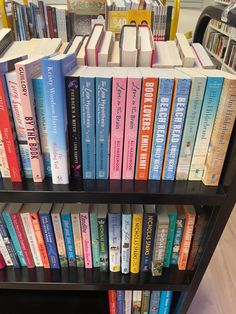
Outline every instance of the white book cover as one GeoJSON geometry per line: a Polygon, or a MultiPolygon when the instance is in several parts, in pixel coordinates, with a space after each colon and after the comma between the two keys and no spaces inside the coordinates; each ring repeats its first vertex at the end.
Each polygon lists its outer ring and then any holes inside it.
{"type": "Polygon", "coordinates": [[[103,41],[100,47],[98,54],[98,65],[102,67],[106,67],[108,62],[108,56],[110,55],[112,47],[112,32],[108,31],[106,31],[104,36],[103,41]]]}
{"type": "Polygon", "coordinates": [[[110,55],[108,57],[108,67],[119,67],[120,65],[120,54],[119,43],[118,41],[114,41],[111,49],[110,55]]]}
{"type": "Polygon", "coordinates": [[[203,68],[207,69],[211,69],[215,68],[215,66],[211,60],[211,59],[203,46],[199,43],[192,43],[192,47],[196,55],[198,60],[203,68]]]}
{"type": "Polygon", "coordinates": [[[144,25],[140,25],[138,29],[140,45],[140,47],[138,55],[138,66],[141,67],[151,67],[152,65],[154,50],[154,45],[152,33],[148,26],[144,25]]]}
{"type": "Polygon", "coordinates": [[[0,133],[0,170],[2,178],[10,178],[10,173],[7,159],[5,149],[3,143],[1,132],[0,133]]]}
{"type": "Polygon", "coordinates": [[[58,34],[58,38],[61,38],[62,41],[65,42],[67,41],[67,37],[66,20],[66,12],[65,10],[56,8],[56,14],[57,24],[58,34]]]}
{"type": "Polygon", "coordinates": [[[120,40],[120,50],[121,48],[120,57],[121,55],[120,65],[123,67],[135,67],[137,66],[138,54],[138,46],[137,48],[138,42],[138,30],[136,26],[132,25],[127,25],[122,28],[120,40]]]}
{"type": "Polygon", "coordinates": [[[185,33],[176,33],[176,45],[179,51],[180,56],[182,60],[184,68],[185,67],[193,67],[195,62],[195,57],[191,47],[187,39],[184,34],[185,33]]]}
{"type": "Polygon", "coordinates": [[[4,242],[4,238],[3,240],[1,233],[0,236],[0,251],[4,259],[7,266],[13,266],[13,263],[8,251],[4,242]]]}

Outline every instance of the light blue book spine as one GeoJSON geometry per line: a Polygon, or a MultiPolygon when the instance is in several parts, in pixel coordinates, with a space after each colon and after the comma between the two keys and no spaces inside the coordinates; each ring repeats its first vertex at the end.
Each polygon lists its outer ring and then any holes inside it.
{"type": "Polygon", "coordinates": [[[52,177],[50,156],[48,142],[48,135],[46,117],[46,105],[44,100],[43,81],[42,77],[37,77],[39,78],[33,78],[33,88],[35,97],[35,101],[37,117],[38,124],[40,136],[41,147],[43,156],[43,160],[44,164],[45,174],[48,177],[52,177]]]}
{"type": "Polygon", "coordinates": [[[52,176],[53,184],[69,184],[67,141],[67,116],[66,103],[65,80],[65,75],[76,66],[76,61],[75,54],[68,54],[65,58],[58,60],[49,59],[45,58],[41,60],[43,80],[44,94],[45,103],[47,103],[46,110],[48,137],[48,141],[50,156],[52,176]]]}
{"type": "Polygon", "coordinates": [[[120,266],[121,262],[120,261],[121,241],[121,214],[118,214],[108,213],[108,228],[109,248],[109,261],[110,271],[115,272],[119,272],[121,267],[120,266]]]}
{"type": "Polygon", "coordinates": [[[171,291],[161,291],[160,304],[158,314],[169,314],[171,305],[172,298],[173,292],[171,291]]]}
{"type": "Polygon", "coordinates": [[[174,79],[165,79],[161,78],[160,81],[157,101],[155,121],[154,126],[154,130],[151,157],[149,175],[149,179],[157,180],[161,180],[162,167],[165,149],[168,127],[170,110],[172,102],[172,96],[174,83],[174,79]]]}
{"type": "Polygon", "coordinates": [[[95,78],[91,77],[84,77],[80,76],[80,98],[81,114],[82,148],[82,159],[83,179],[95,179],[95,78]]]}
{"type": "Polygon", "coordinates": [[[3,218],[7,227],[8,230],[14,246],[18,257],[21,265],[22,267],[27,266],[26,263],[21,247],[17,236],[12,222],[11,219],[9,212],[4,211],[3,214],[3,218]]]}
{"type": "Polygon", "coordinates": [[[188,180],[196,180],[200,181],[202,178],[204,170],[206,158],[212,131],[217,111],[224,79],[221,77],[208,77],[204,100],[203,102],[200,120],[196,137],[196,140],[193,153],[188,180]]]}
{"type": "Polygon", "coordinates": [[[164,267],[169,267],[170,265],[171,256],[173,247],[173,243],[175,234],[176,222],[177,218],[177,214],[173,213],[170,213],[168,214],[169,218],[169,227],[168,231],[166,248],[165,253],[164,263],[164,267]]]}
{"type": "Polygon", "coordinates": [[[110,115],[111,93],[111,78],[103,77],[105,78],[99,77],[96,80],[96,179],[108,179],[109,159],[109,142],[110,120],[110,115]]]}
{"type": "Polygon", "coordinates": [[[124,214],[123,212],[122,217],[122,243],[121,262],[121,272],[125,274],[129,273],[130,260],[130,256],[131,236],[131,230],[132,218],[131,214],[124,214]]]}
{"type": "Polygon", "coordinates": [[[149,314],[157,314],[159,309],[160,297],[160,293],[162,292],[158,291],[152,291],[151,296],[149,310],[149,314]]]}
{"type": "Polygon", "coordinates": [[[61,213],[61,219],[64,237],[67,255],[69,266],[70,267],[76,267],[76,258],[74,244],[73,236],[72,225],[71,220],[70,213],[61,213]]]}
{"type": "Polygon", "coordinates": [[[32,178],[32,171],[30,157],[29,151],[28,144],[25,144],[19,143],[19,148],[22,164],[24,172],[25,178],[32,178]]]}
{"type": "Polygon", "coordinates": [[[98,222],[96,213],[90,213],[90,221],[91,235],[92,247],[93,263],[93,267],[100,267],[100,256],[99,241],[98,222]]]}
{"type": "Polygon", "coordinates": [[[172,107],[169,126],[165,156],[163,167],[163,171],[162,180],[174,180],[176,171],[177,163],[179,152],[185,116],[188,100],[191,82],[191,79],[178,79],[176,88],[175,97],[172,107]]]}
{"type": "Polygon", "coordinates": [[[178,264],[178,260],[180,248],[181,243],[183,234],[185,219],[184,217],[180,218],[181,217],[177,217],[176,224],[175,233],[174,238],[172,251],[171,256],[170,264],[176,265],[178,264]]]}
{"type": "Polygon", "coordinates": [[[177,168],[176,175],[176,180],[187,180],[194,147],[197,131],[204,95],[207,78],[205,77],[196,77],[192,78],[192,82],[188,105],[183,133],[180,151],[177,168]]]}
{"type": "Polygon", "coordinates": [[[118,290],[116,291],[117,303],[117,314],[124,314],[125,312],[124,313],[125,309],[125,291],[123,290],[118,290]]]}

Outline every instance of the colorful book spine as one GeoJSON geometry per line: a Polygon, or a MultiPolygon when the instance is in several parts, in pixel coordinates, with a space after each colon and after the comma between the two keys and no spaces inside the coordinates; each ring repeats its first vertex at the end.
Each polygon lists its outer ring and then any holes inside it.
{"type": "Polygon", "coordinates": [[[160,302],[159,310],[158,314],[169,314],[171,305],[172,298],[173,292],[171,291],[161,291],[160,302]]]}
{"type": "Polygon", "coordinates": [[[124,314],[125,312],[124,313],[125,303],[125,291],[123,290],[117,290],[116,293],[117,310],[117,314],[124,314]]]}
{"type": "Polygon", "coordinates": [[[66,103],[65,80],[64,75],[76,66],[76,59],[74,54],[70,54],[60,60],[54,60],[47,58],[41,60],[43,78],[44,88],[44,99],[47,104],[46,109],[48,133],[48,142],[50,155],[52,175],[52,180],[54,184],[69,184],[67,141],[67,128],[66,103]]]}
{"type": "Polygon", "coordinates": [[[148,180],[149,165],[151,150],[151,146],[153,130],[153,125],[155,112],[157,91],[158,79],[156,78],[143,78],[142,95],[140,114],[140,121],[138,138],[138,142],[136,158],[136,171],[135,176],[136,180],[148,180]]]}
{"type": "Polygon", "coordinates": [[[3,213],[3,217],[8,230],[13,243],[21,265],[23,267],[27,266],[26,263],[23,252],[20,245],[17,235],[12,222],[10,215],[8,211],[4,211],[3,213]]]}
{"type": "Polygon", "coordinates": [[[132,304],[132,291],[130,290],[125,290],[125,309],[124,313],[127,314],[131,314],[132,304]]]}
{"type": "Polygon", "coordinates": [[[95,179],[95,77],[91,77],[81,76],[80,79],[80,95],[81,117],[82,151],[82,159],[83,179],[95,179]]]}
{"type": "Polygon", "coordinates": [[[122,169],[123,143],[124,125],[125,114],[126,98],[126,90],[127,78],[126,76],[122,77],[117,77],[113,77],[112,91],[112,95],[111,126],[111,132],[110,155],[110,179],[121,179],[122,169]]]}
{"type": "Polygon", "coordinates": [[[156,110],[154,125],[154,131],[153,136],[151,157],[150,164],[149,175],[149,179],[160,180],[161,178],[162,168],[165,149],[166,144],[166,140],[168,128],[169,118],[172,100],[173,89],[174,85],[174,80],[172,79],[160,78],[159,85],[156,110]]]}
{"type": "Polygon", "coordinates": [[[0,269],[3,269],[6,265],[5,261],[1,253],[0,254],[0,269]]]}
{"type": "Polygon", "coordinates": [[[60,264],[61,268],[68,267],[68,261],[67,256],[65,243],[64,239],[62,226],[60,213],[51,213],[52,221],[57,248],[60,264]]]}
{"type": "Polygon", "coordinates": [[[71,218],[73,233],[74,242],[76,258],[76,263],[77,267],[84,267],[84,261],[83,248],[81,230],[79,213],[71,213],[71,218]]]}
{"type": "Polygon", "coordinates": [[[21,158],[23,168],[25,177],[28,178],[32,178],[32,170],[30,161],[30,157],[29,150],[27,142],[27,135],[25,126],[25,122],[22,108],[17,80],[16,73],[15,71],[12,71],[5,74],[7,84],[8,88],[8,92],[10,100],[11,108],[15,125],[16,132],[21,158]]]}
{"type": "Polygon", "coordinates": [[[110,271],[115,272],[119,272],[120,270],[121,262],[120,264],[121,238],[121,214],[117,213],[113,213],[115,214],[109,212],[108,215],[108,231],[109,237],[108,235],[109,241],[109,259],[110,271]]]}
{"type": "Polygon", "coordinates": [[[194,147],[198,125],[200,115],[203,101],[206,84],[206,77],[193,77],[192,80],[191,89],[186,116],[181,145],[178,162],[176,174],[176,180],[187,180],[194,147]]]}
{"type": "Polygon", "coordinates": [[[164,263],[163,267],[169,267],[170,265],[171,256],[173,248],[173,244],[175,233],[176,222],[177,218],[177,214],[175,213],[168,213],[169,219],[169,225],[167,239],[165,254],[164,263]]]}
{"type": "Polygon", "coordinates": [[[2,178],[10,178],[10,172],[6,155],[6,151],[5,150],[1,133],[1,130],[0,132],[0,171],[2,178]]]}
{"type": "Polygon", "coordinates": [[[135,291],[134,289],[133,294],[132,310],[132,314],[139,314],[141,313],[141,309],[142,295],[142,291],[139,290],[135,291]]]}
{"type": "Polygon", "coordinates": [[[107,219],[103,218],[98,218],[98,223],[99,241],[100,260],[100,270],[103,271],[108,271],[108,239],[107,234],[108,230],[107,225],[107,219]]]}
{"type": "Polygon", "coordinates": [[[142,303],[141,314],[149,314],[149,308],[150,300],[150,296],[151,292],[147,290],[144,290],[142,293],[142,303]]]}
{"type": "Polygon", "coordinates": [[[90,213],[90,221],[92,246],[93,265],[93,267],[100,267],[100,258],[99,241],[99,236],[98,225],[97,214],[95,213],[90,213]]]}
{"type": "Polygon", "coordinates": [[[109,290],[108,292],[109,302],[109,306],[110,314],[117,314],[117,310],[116,295],[116,291],[114,290],[109,290]]]}
{"type": "Polygon", "coordinates": [[[142,78],[132,78],[128,77],[127,88],[126,114],[125,117],[125,127],[124,131],[125,133],[124,142],[123,165],[122,178],[130,180],[134,179],[135,162],[136,154],[137,136],[138,128],[138,124],[140,104],[140,100],[142,84],[142,78]]]}
{"type": "Polygon", "coordinates": [[[50,264],[50,268],[55,269],[59,269],[60,267],[60,265],[57,251],[55,237],[54,238],[53,227],[51,221],[50,214],[46,213],[39,213],[39,217],[42,231],[47,250],[49,260],[50,264]]]}
{"type": "Polygon", "coordinates": [[[181,242],[182,240],[183,233],[185,221],[185,218],[183,217],[177,217],[176,223],[175,234],[173,244],[172,252],[171,257],[170,264],[177,265],[178,263],[179,254],[181,242]]]}
{"type": "Polygon", "coordinates": [[[150,302],[149,313],[147,314],[154,314],[159,313],[159,309],[160,301],[161,292],[159,291],[152,291],[151,296],[150,302]]]}
{"type": "Polygon", "coordinates": [[[197,130],[196,140],[193,153],[188,180],[201,180],[203,174],[207,153],[211,135],[219,102],[220,97],[223,83],[223,77],[208,77],[207,82],[205,94],[202,107],[201,116],[199,121],[198,132],[197,130]]]}
{"type": "Polygon", "coordinates": [[[176,83],[173,97],[173,101],[170,116],[169,128],[168,132],[166,149],[165,154],[163,167],[162,178],[164,180],[174,180],[175,178],[177,164],[180,146],[185,117],[186,110],[188,102],[188,98],[191,84],[191,79],[178,79],[176,83]]]}
{"type": "Polygon", "coordinates": [[[208,151],[202,180],[205,185],[211,185],[218,186],[227,150],[229,143],[230,137],[234,124],[236,113],[236,96],[235,92],[236,88],[236,83],[235,79],[224,79],[224,85],[222,91],[217,113],[212,134],[208,151]]]}
{"type": "Polygon", "coordinates": [[[39,129],[40,139],[44,164],[45,174],[46,177],[50,177],[52,176],[51,167],[50,155],[48,143],[48,133],[47,129],[46,112],[46,104],[44,100],[43,81],[42,77],[38,77],[33,79],[33,87],[35,98],[35,103],[37,116],[37,120],[39,129]]]}
{"type": "Polygon", "coordinates": [[[31,222],[32,224],[36,239],[38,247],[38,248],[41,258],[44,268],[50,268],[50,266],[46,248],[41,229],[39,220],[38,215],[37,213],[30,213],[31,222]]]}
{"type": "Polygon", "coordinates": [[[37,60],[33,62],[26,65],[20,63],[16,63],[15,66],[18,84],[20,96],[25,122],[26,131],[27,135],[27,141],[30,155],[30,159],[32,170],[33,178],[34,182],[42,182],[45,176],[42,156],[37,123],[36,116],[34,101],[34,97],[32,81],[33,77],[41,74],[40,62],[41,61],[37,60]]]}
{"type": "Polygon", "coordinates": [[[131,273],[138,273],[140,269],[141,246],[142,240],[142,230],[143,218],[143,214],[137,213],[133,213],[132,224],[132,229],[131,248],[130,268],[131,273]]]}
{"type": "Polygon", "coordinates": [[[131,230],[132,218],[131,214],[122,213],[122,240],[121,263],[121,272],[125,274],[129,273],[130,263],[130,256],[131,236],[131,230]]]}
{"type": "Polygon", "coordinates": [[[70,213],[66,212],[67,213],[63,212],[61,214],[61,219],[63,230],[64,237],[66,248],[67,255],[69,267],[76,267],[76,258],[74,244],[73,236],[72,225],[71,220],[70,213]]]}
{"type": "Polygon", "coordinates": [[[0,232],[0,251],[2,255],[7,266],[13,266],[13,262],[9,253],[7,249],[6,245],[2,236],[0,232]]]}
{"type": "Polygon", "coordinates": [[[87,213],[80,213],[80,219],[82,238],[83,244],[83,248],[85,264],[85,268],[91,268],[93,267],[92,258],[91,241],[90,232],[90,227],[89,214],[87,213]]]}
{"type": "Polygon", "coordinates": [[[109,149],[110,115],[111,90],[111,83],[112,79],[107,77],[97,77],[96,80],[96,179],[108,179],[109,171],[109,149]]]}

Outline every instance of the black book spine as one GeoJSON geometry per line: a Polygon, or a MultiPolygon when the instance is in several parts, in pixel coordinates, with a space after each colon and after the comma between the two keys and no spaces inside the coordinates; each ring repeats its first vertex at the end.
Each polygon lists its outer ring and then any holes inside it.
{"type": "Polygon", "coordinates": [[[172,22],[172,12],[173,8],[172,6],[168,6],[167,9],[166,24],[165,37],[165,41],[169,40],[170,38],[171,20],[172,22]]]}

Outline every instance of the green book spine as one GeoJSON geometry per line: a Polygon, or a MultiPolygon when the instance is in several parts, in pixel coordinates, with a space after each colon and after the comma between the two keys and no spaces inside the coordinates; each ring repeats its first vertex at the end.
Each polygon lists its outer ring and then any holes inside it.
{"type": "Polygon", "coordinates": [[[92,244],[93,265],[93,267],[100,267],[100,259],[99,242],[98,223],[97,219],[97,215],[93,213],[90,213],[91,234],[92,244]]]}
{"type": "Polygon", "coordinates": [[[150,295],[150,291],[146,290],[144,290],[142,294],[142,303],[141,314],[148,314],[149,312],[150,295]]]}
{"type": "Polygon", "coordinates": [[[164,263],[164,267],[169,267],[170,265],[171,258],[173,246],[174,237],[175,233],[176,222],[177,218],[177,214],[173,213],[169,213],[171,214],[168,214],[169,218],[169,226],[167,240],[166,248],[165,253],[164,263]]]}

